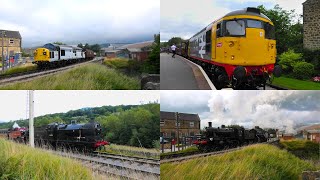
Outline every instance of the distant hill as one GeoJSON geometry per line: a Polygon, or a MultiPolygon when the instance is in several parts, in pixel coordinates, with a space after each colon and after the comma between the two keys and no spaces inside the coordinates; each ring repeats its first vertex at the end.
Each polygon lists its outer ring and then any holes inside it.
{"type": "Polygon", "coordinates": [[[204,157],[177,163],[165,163],[160,165],[161,179],[168,180],[173,178],[176,179],[299,179],[303,171],[308,170],[315,170],[318,168],[310,162],[302,160],[285,150],[281,150],[273,145],[260,144],[258,145],[253,145],[238,151],[215,156],[204,157]]]}

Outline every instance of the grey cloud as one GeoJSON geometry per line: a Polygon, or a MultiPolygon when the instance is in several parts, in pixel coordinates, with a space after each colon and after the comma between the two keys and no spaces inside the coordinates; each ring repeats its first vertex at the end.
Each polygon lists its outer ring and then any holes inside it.
{"type": "Polygon", "coordinates": [[[140,0],[132,6],[132,2],[128,0],[119,2],[107,0],[101,1],[94,0],[92,1],[64,1],[60,0],[54,1],[44,1],[36,0],[30,1],[4,0],[0,7],[0,23],[1,29],[19,30],[22,36],[22,40],[23,46],[27,46],[42,45],[49,42],[56,41],[62,41],[68,43],[77,43],[84,42],[95,43],[118,42],[134,42],[148,40],[153,40],[153,35],[160,32],[160,2],[157,0],[145,1],[147,0],[140,0]],[[146,4],[145,9],[141,4],[146,4]],[[130,7],[126,8],[126,2],[130,7]],[[117,3],[122,4],[120,7],[117,3]]]}

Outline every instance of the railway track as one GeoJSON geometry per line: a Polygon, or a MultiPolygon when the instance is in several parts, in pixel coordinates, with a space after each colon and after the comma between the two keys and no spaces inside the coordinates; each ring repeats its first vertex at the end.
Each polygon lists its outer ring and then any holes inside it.
{"type": "Polygon", "coordinates": [[[71,69],[77,67],[90,63],[103,60],[101,59],[103,58],[95,58],[95,59],[88,61],[87,61],[80,63],[74,64],[67,66],[55,69],[43,70],[38,70],[21,73],[18,73],[10,75],[4,75],[0,76],[0,82],[1,86],[16,82],[26,81],[34,79],[34,78],[43,77],[47,75],[54,74],[71,69]]]}
{"type": "Polygon", "coordinates": [[[125,156],[96,153],[89,154],[89,155],[69,153],[64,152],[60,151],[50,151],[53,153],[62,156],[79,160],[87,167],[97,172],[102,173],[109,175],[119,176],[123,178],[134,179],[159,179],[160,173],[160,161],[155,159],[149,159],[133,157],[125,156]]]}
{"type": "MultiPolygon", "coordinates": [[[[179,157],[167,159],[164,159],[160,161],[161,164],[164,163],[179,162],[192,159],[203,157],[212,156],[226,153],[231,152],[237,151],[245,148],[249,146],[255,145],[256,144],[252,144],[250,145],[234,148],[218,151],[211,152],[205,153],[198,153],[190,155],[179,157]]],[[[259,144],[273,144],[279,141],[278,139],[274,139],[267,142],[261,143],[259,144]]]]}

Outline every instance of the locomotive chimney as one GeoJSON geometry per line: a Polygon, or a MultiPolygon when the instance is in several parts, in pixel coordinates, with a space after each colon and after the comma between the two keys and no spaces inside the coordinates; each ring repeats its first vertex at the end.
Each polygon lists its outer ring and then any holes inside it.
{"type": "Polygon", "coordinates": [[[72,120],[71,123],[72,124],[76,124],[76,120],[72,120]]]}
{"type": "Polygon", "coordinates": [[[211,127],[212,127],[212,122],[208,122],[208,126],[211,127]]]}
{"type": "Polygon", "coordinates": [[[225,128],[225,125],[221,125],[221,128],[225,128]]]}

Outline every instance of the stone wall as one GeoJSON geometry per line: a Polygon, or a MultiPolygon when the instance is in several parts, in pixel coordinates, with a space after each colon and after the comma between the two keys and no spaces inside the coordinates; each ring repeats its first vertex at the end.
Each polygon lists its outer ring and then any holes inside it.
{"type": "Polygon", "coordinates": [[[307,0],[303,5],[303,14],[304,34],[304,47],[311,50],[315,50],[320,49],[320,0],[307,0]]]}

